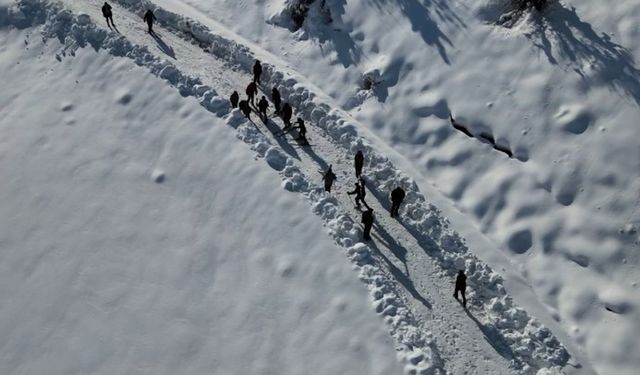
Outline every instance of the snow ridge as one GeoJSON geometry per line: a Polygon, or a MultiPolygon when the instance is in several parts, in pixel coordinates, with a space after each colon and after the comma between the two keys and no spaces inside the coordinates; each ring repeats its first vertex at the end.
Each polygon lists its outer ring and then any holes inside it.
{"type": "MultiPolygon", "coordinates": [[[[398,344],[399,355],[406,364],[406,372],[412,374],[436,374],[445,372],[435,339],[412,313],[402,292],[398,291],[396,282],[373,255],[371,246],[358,242],[360,231],[333,196],[327,194],[304,173],[289,156],[236,111],[229,112],[227,100],[219,96],[213,88],[203,85],[199,79],[183,74],[171,64],[156,57],[145,47],[134,45],[125,38],[99,28],[82,17],[41,0],[20,0],[7,18],[12,26],[23,27],[44,24],[43,38],[59,38],[66,45],[60,55],[73,54],[72,50],[89,45],[96,49],[103,49],[116,56],[126,56],[176,87],[182,95],[196,97],[207,110],[226,119],[228,124],[237,129],[237,135],[282,176],[284,189],[303,193],[309,200],[315,213],[322,218],[336,242],[343,247],[361,278],[368,286],[377,312],[383,316],[398,344]]],[[[411,178],[395,168],[392,163],[357,134],[357,126],[348,115],[321,102],[293,76],[277,71],[273,65],[263,63],[265,84],[280,87],[283,99],[291,103],[301,116],[324,131],[334,145],[345,153],[351,153],[360,148],[367,156],[367,174],[370,190],[380,201],[385,201],[386,193],[396,186],[401,185],[408,194],[402,209],[404,227],[416,238],[430,257],[436,261],[443,277],[453,277],[459,268],[466,270],[470,286],[469,305],[479,312],[488,331],[507,345],[513,353],[510,365],[524,374],[540,372],[566,365],[570,355],[548,329],[515,305],[503,286],[503,278],[474,256],[438,209],[427,201],[411,178]]],[[[205,26],[191,20],[161,9],[146,1],[116,0],[136,13],[149,7],[156,9],[156,15],[162,25],[198,43],[216,56],[248,72],[255,57],[247,47],[213,34],[205,26]]]]}

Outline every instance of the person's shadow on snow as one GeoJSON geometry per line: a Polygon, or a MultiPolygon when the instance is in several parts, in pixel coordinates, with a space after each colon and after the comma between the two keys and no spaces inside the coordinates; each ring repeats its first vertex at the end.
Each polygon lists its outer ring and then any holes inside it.
{"type": "Polygon", "coordinates": [[[499,354],[508,361],[517,360],[515,355],[508,343],[498,329],[491,325],[486,325],[477,320],[466,307],[464,310],[467,315],[478,327],[483,334],[485,339],[494,349],[499,354]]]}
{"type": "Polygon", "coordinates": [[[386,264],[388,269],[393,276],[409,293],[409,294],[427,308],[432,309],[431,303],[418,292],[411,278],[406,262],[406,249],[392,239],[390,235],[385,231],[379,225],[375,225],[374,228],[377,233],[373,232],[371,233],[372,237],[376,239],[380,245],[387,247],[403,264],[405,268],[405,272],[402,271],[379,249],[377,244],[373,241],[369,241],[368,243],[374,254],[386,264]]]}
{"type": "Polygon", "coordinates": [[[161,51],[169,56],[174,59],[176,59],[174,50],[161,39],[160,35],[155,32],[150,32],[150,34],[154,39],[156,42],[158,47],[161,51]]]}

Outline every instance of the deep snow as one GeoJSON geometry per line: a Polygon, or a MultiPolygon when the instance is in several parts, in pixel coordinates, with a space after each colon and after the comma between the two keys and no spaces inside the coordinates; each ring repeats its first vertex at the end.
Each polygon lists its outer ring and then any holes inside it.
{"type": "MultiPolygon", "coordinates": [[[[396,163],[410,166],[421,189],[444,195],[437,204],[470,242],[472,250],[496,269],[514,267],[514,278],[525,277],[549,312],[603,373],[636,373],[640,340],[630,332],[640,331],[638,253],[640,144],[637,140],[640,96],[638,2],[565,1],[553,3],[542,15],[532,14],[510,29],[493,25],[503,1],[326,1],[334,22],[324,26],[322,17],[313,6],[304,27],[292,34],[285,19],[283,1],[185,2],[279,57],[321,89],[402,156],[386,153],[396,163]],[[512,160],[480,142],[453,130],[448,121],[449,111],[475,135],[486,133],[515,152],[512,160]],[[373,77],[379,82],[372,91],[360,90],[365,76],[373,77]]],[[[519,301],[533,312],[537,308],[525,299],[519,301]]],[[[167,6],[175,1],[161,0],[167,6]]]]}
{"type": "MultiPolygon", "coordinates": [[[[261,13],[261,6],[249,6],[244,2],[242,22],[236,22],[234,27],[246,25],[242,31],[247,38],[257,39],[253,29],[265,28],[261,44],[272,50],[275,43],[285,51],[282,58],[307,75],[308,81],[286,66],[286,63],[179,3],[167,0],[157,2],[175,11],[199,20],[224,37],[208,34],[202,27],[160,10],[160,19],[189,40],[194,36],[200,45],[193,49],[167,31],[153,42],[144,33],[130,28],[121,30],[133,44],[106,35],[102,30],[85,29],[91,22],[101,22],[95,1],[89,15],[75,19],[63,15],[47,22],[50,36],[66,39],[63,53],[58,52],[58,60],[66,61],[65,55],[73,55],[78,47],[87,44],[97,49],[103,48],[116,55],[126,55],[164,79],[184,96],[197,96],[202,106],[211,112],[223,115],[227,110],[225,100],[216,96],[218,91],[226,96],[228,89],[243,89],[234,82],[247,78],[246,72],[254,55],[271,64],[267,67],[269,84],[279,84],[301,114],[320,127],[312,137],[323,142],[314,147],[317,156],[293,150],[280,140],[270,138],[268,130],[244,122],[235,112],[226,122],[237,128],[239,136],[282,175],[285,189],[303,192],[324,220],[336,242],[347,248],[348,254],[369,286],[378,312],[384,315],[397,342],[407,371],[426,373],[443,368],[456,373],[469,364],[468,371],[504,373],[500,360],[490,360],[497,367],[491,370],[479,364],[481,357],[498,353],[507,359],[512,358],[510,366],[527,372],[530,365],[535,370],[553,363],[563,365],[562,348],[545,340],[551,356],[540,362],[542,353],[528,346],[546,332],[523,310],[511,306],[511,300],[503,289],[503,283],[519,304],[552,327],[553,333],[571,348],[565,333],[551,320],[551,316],[588,352],[589,360],[572,348],[569,350],[586,373],[592,360],[600,373],[633,371],[638,339],[627,333],[638,328],[637,305],[631,294],[610,281],[637,279],[637,266],[627,258],[619,268],[606,257],[594,258],[597,254],[582,242],[580,249],[588,255],[568,253],[554,246],[563,241],[589,238],[589,228],[595,228],[591,236],[615,247],[613,241],[635,241],[634,189],[620,191],[618,176],[611,177],[605,193],[621,194],[626,207],[609,207],[597,222],[590,219],[573,195],[560,192],[553,197],[561,205],[581,208],[573,211],[549,210],[544,197],[522,208],[523,201],[536,197],[537,182],[522,189],[522,181],[536,181],[537,172],[551,177],[547,179],[552,193],[557,179],[564,178],[562,168],[541,166],[545,159],[569,142],[552,131],[540,131],[539,126],[526,130],[538,142],[525,150],[497,134],[496,139],[501,144],[511,146],[517,159],[504,163],[504,156],[450,128],[446,118],[450,109],[474,134],[508,132],[498,123],[490,128],[478,126],[478,117],[488,115],[478,108],[473,117],[448,107],[455,101],[442,93],[444,88],[456,94],[454,97],[473,96],[491,89],[490,83],[469,89],[462,75],[482,72],[485,65],[465,63],[468,57],[453,59],[448,46],[454,33],[441,31],[438,23],[417,22],[410,10],[421,10],[416,0],[397,3],[415,27],[431,26],[419,34],[446,66],[446,80],[442,79],[435,86],[420,86],[419,109],[404,107],[413,105],[414,88],[424,82],[409,74],[395,81],[389,80],[384,69],[367,69],[368,75],[381,81],[371,92],[357,90],[363,75],[358,71],[366,67],[359,61],[358,53],[350,54],[370,41],[364,35],[378,36],[382,29],[389,35],[402,35],[403,43],[387,43],[400,51],[395,54],[398,73],[406,70],[422,72],[423,66],[410,61],[424,61],[423,50],[412,48],[411,33],[401,28],[405,25],[390,4],[376,4],[377,9],[388,11],[394,20],[390,29],[380,28],[380,21],[388,17],[370,17],[357,26],[367,33],[354,33],[357,47],[344,49],[345,32],[325,34],[334,37],[333,43],[339,47],[331,53],[331,42],[324,40],[319,56],[313,35],[308,42],[309,33],[330,31],[311,22],[292,38],[290,32],[273,24],[281,20],[281,3],[267,2],[268,13],[276,18],[261,13]],[[404,213],[407,215],[403,228],[383,219],[372,247],[353,246],[358,231],[349,224],[349,213],[343,212],[348,205],[338,193],[335,200],[316,194],[312,176],[325,161],[336,161],[344,156],[339,154],[365,147],[372,160],[368,161],[369,176],[376,183],[370,188],[381,204],[376,211],[384,211],[386,191],[398,182],[417,194],[411,198],[404,213]],[[446,281],[458,266],[472,274],[472,316],[450,315],[446,320],[439,319],[437,310],[418,303],[423,299],[440,309],[450,304],[446,281]],[[543,252],[535,252],[539,226],[547,227],[549,217],[554,217],[554,238],[545,238],[543,252]],[[413,176],[421,189],[443,212],[423,202],[417,186],[385,159],[386,156],[413,176]],[[330,110],[340,103],[382,139],[358,127],[362,125],[350,119],[347,114],[330,110]],[[618,225],[607,220],[631,212],[627,221],[612,240],[612,226],[618,225]],[[442,213],[452,220],[453,227],[468,238],[472,254],[449,227],[442,213]],[[453,194],[446,187],[462,175],[465,180],[459,195],[453,194]],[[415,119],[424,117],[425,138],[411,131],[415,119]],[[463,323],[462,336],[457,333],[453,337],[444,333],[451,324],[463,323]],[[502,275],[498,275],[474,258],[476,253],[502,275]],[[496,253],[494,239],[513,252],[496,253]],[[458,355],[452,356],[451,348],[469,340],[458,355]],[[454,206],[432,188],[431,183],[456,203],[454,206]],[[204,58],[201,51],[210,52],[224,61],[204,58]],[[547,303],[547,312],[526,283],[547,303]],[[474,340],[480,332],[489,340],[483,344],[474,340]],[[376,122],[383,115],[391,121],[379,127],[376,122]],[[412,345],[420,342],[422,353],[413,353],[412,345]],[[466,326],[480,313],[477,327],[466,326]],[[477,199],[469,216],[468,199],[477,199]],[[377,103],[393,103],[393,112],[377,103]],[[508,299],[488,301],[496,293],[508,299]],[[347,70],[326,60],[342,61],[347,70]],[[442,155],[450,155],[454,163],[441,160],[442,155]],[[446,282],[435,288],[439,294],[427,286],[446,282]],[[521,226],[510,234],[514,222],[521,226]],[[345,57],[354,59],[350,64],[344,64],[345,57]],[[573,261],[586,269],[571,267],[573,261]],[[397,92],[400,84],[409,91],[397,92]],[[478,227],[490,237],[484,237],[476,228],[478,227]],[[578,232],[571,225],[587,229],[578,232]],[[500,216],[512,213],[507,221],[500,216]],[[222,71],[226,79],[216,78],[222,71]],[[322,89],[334,98],[323,96],[322,89]],[[505,196],[495,202],[495,195],[505,196]],[[388,142],[396,149],[392,150],[384,142],[388,142]],[[365,141],[354,135],[365,135],[365,141]]],[[[466,18],[470,14],[486,20],[487,12],[478,12],[478,8],[451,11],[447,3],[423,3],[439,10],[445,24],[458,24],[462,29],[484,30],[478,38],[494,37],[517,40],[510,42],[509,53],[515,52],[522,43],[517,39],[537,20],[527,20],[505,35],[502,30],[466,18]]],[[[606,56],[622,64],[625,80],[617,80],[615,67],[606,75],[613,88],[633,98],[635,66],[604,37],[590,51],[594,55],[594,50],[613,53],[606,56]]],[[[560,105],[555,116],[566,134],[589,135],[588,129],[602,112],[586,115],[577,104],[560,105]]],[[[623,126],[597,148],[597,152],[608,153],[614,144],[622,155],[632,155],[614,170],[612,176],[637,166],[632,138],[626,135],[632,127],[623,126]]],[[[517,65],[531,56],[503,58],[506,49],[487,62],[523,91],[517,65]]],[[[343,11],[353,19],[373,14],[368,5],[351,2],[343,11]]],[[[486,108],[515,114],[520,110],[513,104],[486,103],[486,108]]],[[[588,190],[601,188],[590,186],[591,173],[586,178],[579,170],[571,175],[585,181],[588,190]]],[[[226,9],[223,22],[233,23],[240,13],[226,9]]],[[[65,6],[79,10],[93,3],[66,2],[65,6]]],[[[593,63],[590,67],[601,74],[610,65],[593,63]]],[[[149,178],[160,181],[163,175],[158,170],[151,171],[149,178]]],[[[465,48],[457,53],[481,54],[477,48],[465,48]]],[[[633,116],[633,111],[622,105],[621,116],[633,116]]],[[[523,97],[535,97],[536,90],[530,88],[523,97]]],[[[598,103],[610,97],[602,93],[594,99],[598,103]]],[[[566,73],[552,77],[555,81],[564,82],[566,73]]],[[[131,101],[128,93],[122,93],[121,101],[131,101]]],[[[635,32],[632,26],[622,28],[627,34],[635,32]]],[[[380,46],[374,46],[370,52],[379,53],[380,46]]],[[[471,81],[482,81],[482,75],[476,76],[471,81]]],[[[596,164],[592,169],[599,171],[604,167],[596,164]]],[[[566,16],[565,8],[554,9],[566,16]]],[[[427,67],[444,77],[441,70],[427,67]]],[[[138,13],[137,4],[127,0],[138,13]]],[[[582,32],[589,29],[579,22],[582,32]]],[[[573,179],[562,186],[573,186],[573,179]]],[[[634,181],[637,175],[624,176],[634,181]]],[[[342,2],[328,2],[333,7],[342,2]]],[[[538,66],[543,71],[538,76],[550,73],[538,66]]]]}
{"type": "Polygon", "coordinates": [[[0,95],[0,152],[2,184],[0,188],[0,299],[0,372],[4,374],[111,374],[122,373],[175,374],[308,374],[401,374],[391,339],[369,305],[366,292],[341,253],[321,229],[321,222],[298,196],[283,192],[279,179],[234,136],[235,130],[200,106],[196,100],[183,98],[165,82],[125,59],[87,48],[74,51],[74,57],[55,59],[60,43],[50,38],[44,45],[37,29],[9,30],[3,27],[0,36],[3,89],[0,95]]]}

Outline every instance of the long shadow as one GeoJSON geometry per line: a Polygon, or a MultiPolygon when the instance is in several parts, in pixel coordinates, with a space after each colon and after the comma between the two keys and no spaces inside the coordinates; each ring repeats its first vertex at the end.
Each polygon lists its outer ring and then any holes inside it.
{"type": "MultiPolygon", "coordinates": [[[[281,132],[281,128],[274,122],[267,119],[266,123],[263,118],[261,121],[266,128],[272,133],[273,137],[284,152],[285,152],[292,157],[298,160],[301,160],[299,155],[296,150],[291,144],[287,142],[286,138],[278,135],[279,132],[281,132]]],[[[252,106],[253,111],[258,115],[258,118],[260,118],[258,111],[252,106]]]]}
{"type": "Polygon", "coordinates": [[[380,236],[376,236],[380,243],[386,247],[403,263],[405,269],[405,273],[409,278],[410,274],[408,268],[406,257],[407,252],[406,248],[401,245],[380,225],[376,222],[373,227],[376,229],[374,236],[377,234],[380,236]]]}
{"type": "Polygon", "coordinates": [[[447,46],[452,48],[453,44],[444,33],[438,24],[439,21],[461,28],[466,28],[466,24],[456,14],[449,6],[446,0],[397,0],[397,2],[389,2],[382,0],[371,0],[378,8],[382,9],[389,4],[393,4],[397,3],[401,10],[411,23],[412,30],[419,33],[425,43],[430,46],[436,48],[440,56],[445,63],[450,65],[450,60],[447,53],[447,46]]]}
{"type": "MultiPolygon", "coordinates": [[[[405,289],[417,300],[423,304],[427,309],[432,309],[432,305],[417,291],[410,277],[406,275],[399,269],[384,255],[372,240],[369,244],[370,248],[386,263],[389,270],[395,279],[402,284],[405,289]]],[[[381,240],[374,233],[373,235],[375,239],[381,240]]],[[[405,262],[405,268],[406,266],[406,260],[405,262]]]]}
{"type": "MultiPolygon", "coordinates": [[[[465,309],[467,314],[479,328],[487,341],[498,353],[509,361],[513,360],[518,361],[518,360],[504,336],[498,329],[492,326],[484,325],[481,323],[465,309]]],[[[441,257],[442,248],[432,239],[406,223],[400,217],[399,222],[407,231],[417,241],[419,245],[427,255],[438,258],[441,257]]],[[[368,189],[378,200],[381,206],[388,210],[390,205],[388,197],[381,192],[375,189],[368,189]]],[[[479,290],[477,294],[480,300],[488,300],[494,296],[484,294],[479,290]]],[[[452,277],[452,281],[456,271],[449,268],[442,268],[442,270],[452,277]]],[[[397,268],[394,274],[400,277],[401,272],[397,268]]],[[[404,282],[399,278],[399,281],[404,282]]],[[[375,250],[380,251],[376,248],[375,250]]]]}
{"type": "MultiPolygon", "coordinates": [[[[441,250],[437,243],[428,236],[416,230],[411,225],[407,225],[400,216],[397,220],[418,243],[418,244],[429,256],[440,256],[438,254],[441,250]]],[[[372,188],[373,184],[367,184],[369,192],[377,199],[379,203],[386,211],[390,210],[390,200],[387,194],[382,192],[377,189],[372,188]]],[[[453,276],[456,273],[450,270],[442,269],[453,276]]]]}
{"type": "Polygon", "coordinates": [[[331,4],[331,11],[332,25],[325,27],[315,28],[307,31],[312,38],[317,39],[320,44],[330,41],[334,46],[338,59],[345,69],[353,64],[359,63],[363,53],[350,35],[352,28],[346,28],[342,19],[345,13],[345,8],[346,0],[336,1],[331,4]],[[344,28],[336,28],[335,25],[339,25],[344,28]]]}
{"type": "Polygon", "coordinates": [[[319,165],[321,171],[325,171],[327,170],[329,165],[328,166],[327,162],[318,155],[315,152],[311,147],[303,147],[302,150],[309,155],[309,156],[313,161],[319,165]]]}
{"type": "Polygon", "coordinates": [[[412,30],[419,32],[425,43],[436,48],[442,59],[447,65],[451,65],[448,57],[444,43],[451,47],[453,45],[446,35],[442,32],[437,23],[431,16],[428,6],[432,4],[430,1],[425,1],[426,5],[417,0],[398,0],[398,4],[410,21],[412,25],[412,30]]]}
{"type": "Polygon", "coordinates": [[[485,340],[493,347],[495,351],[508,361],[518,361],[514,352],[513,352],[504,338],[496,328],[492,326],[483,324],[476,319],[469,311],[468,309],[463,309],[467,315],[478,327],[483,334],[485,340]]]}
{"type": "Polygon", "coordinates": [[[633,99],[635,103],[640,105],[640,71],[636,66],[633,56],[627,49],[611,40],[610,36],[604,33],[599,35],[590,24],[580,19],[574,7],[566,8],[558,2],[550,5],[543,14],[532,18],[534,25],[534,30],[526,35],[536,47],[542,50],[551,64],[559,64],[556,56],[561,55],[571,61],[571,67],[589,86],[593,85],[597,86],[606,83],[614,90],[633,99]],[[589,71],[585,71],[585,66],[589,66],[589,71]]]}
{"type": "Polygon", "coordinates": [[[152,32],[149,34],[153,37],[156,42],[159,49],[170,57],[174,59],[176,59],[174,50],[161,39],[160,35],[154,32],[152,32]]]}

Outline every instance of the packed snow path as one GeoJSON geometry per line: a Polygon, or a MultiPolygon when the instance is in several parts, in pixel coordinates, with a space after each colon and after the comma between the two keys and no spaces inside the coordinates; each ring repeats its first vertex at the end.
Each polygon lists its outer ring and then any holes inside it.
{"type": "MultiPolygon", "coordinates": [[[[337,243],[348,249],[348,254],[361,273],[361,277],[370,287],[377,311],[386,317],[410,373],[436,373],[442,370],[452,373],[534,373],[539,370],[567,364],[568,354],[547,329],[541,327],[523,311],[514,307],[502,287],[500,277],[465,252],[464,243],[450,232],[436,208],[425,203],[414,184],[360,138],[353,142],[355,130],[327,106],[314,104],[312,94],[294,80],[266,65],[262,90],[268,92],[273,85],[280,86],[284,101],[291,102],[295,113],[307,121],[311,147],[299,147],[291,137],[273,136],[283,126],[279,120],[264,124],[254,115],[255,124],[247,123],[236,110],[226,117],[228,124],[238,129],[238,135],[283,176],[285,189],[304,193],[314,206],[314,211],[323,217],[337,243]],[[365,176],[368,182],[367,203],[377,212],[372,244],[358,244],[360,213],[346,194],[354,184],[352,160],[355,149],[365,150],[365,176]],[[465,311],[452,297],[453,274],[457,268],[466,268],[469,275],[469,312],[465,311]],[[408,192],[399,222],[388,217],[388,192],[396,185],[402,185],[408,192]],[[338,178],[332,195],[325,194],[320,187],[320,175],[331,163],[338,178]]],[[[157,37],[149,36],[140,15],[113,3],[114,19],[118,31],[131,45],[119,45],[122,40],[116,33],[104,34],[106,24],[100,10],[102,2],[94,0],[79,2],[64,0],[64,7],[82,16],[72,19],[66,14],[48,19],[49,33],[67,41],[70,49],[87,42],[98,48],[111,48],[112,53],[131,57],[177,87],[183,95],[198,97],[204,107],[220,115],[228,113],[227,96],[235,89],[242,95],[250,77],[247,70],[253,60],[243,51],[233,53],[193,40],[202,36],[175,33],[183,25],[174,25],[170,31],[156,24],[157,37]]],[[[145,3],[133,5],[143,9],[145,3]]]]}

